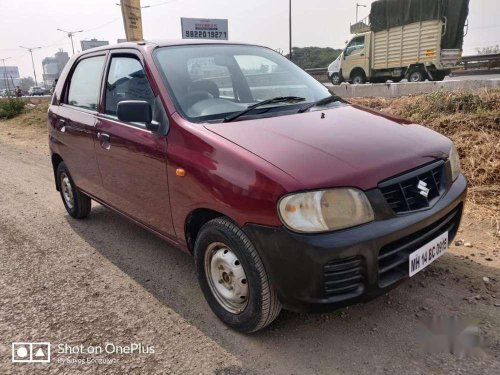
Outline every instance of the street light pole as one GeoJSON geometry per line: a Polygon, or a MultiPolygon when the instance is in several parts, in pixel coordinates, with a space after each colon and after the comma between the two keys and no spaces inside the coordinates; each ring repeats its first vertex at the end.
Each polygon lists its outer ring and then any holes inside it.
{"type": "Polygon", "coordinates": [[[292,54],[292,0],[289,0],[289,57],[290,61],[293,61],[292,54]]]}
{"type": "Polygon", "coordinates": [[[35,66],[33,56],[33,50],[39,49],[43,47],[36,47],[30,48],[21,46],[19,47],[28,50],[31,55],[33,70],[35,82],[35,86],[37,86],[37,80],[35,66]]]}
{"type": "Polygon", "coordinates": [[[74,52],[73,36],[74,34],[83,32],[83,30],[73,31],[68,31],[61,29],[58,28],[57,30],[62,32],[66,33],[69,38],[70,38],[72,46],[72,52],[74,55],[75,51],[74,52]]]}
{"type": "Polygon", "coordinates": [[[358,21],[358,8],[360,7],[364,7],[366,8],[367,6],[362,4],[356,3],[356,24],[358,21]]]}
{"type": "Polygon", "coordinates": [[[6,82],[7,88],[7,95],[10,96],[10,87],[9,82],[7,78],[6,67],[5,60],[7,60],[11,58],[12,57],[9,57],[1,59],[3,63],[4,71],[4,82],[6,82]]]}

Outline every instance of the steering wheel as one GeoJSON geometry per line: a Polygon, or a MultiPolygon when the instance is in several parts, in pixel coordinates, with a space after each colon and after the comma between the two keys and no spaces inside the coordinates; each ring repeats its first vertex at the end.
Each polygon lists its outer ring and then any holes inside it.
{"type": "Polygon", "coordinates": [[[191,108],[194,104],[198,102],[206,99],[210,99],[214,98],[214,96],[208,92],[204,91],[194,91],[189,93],[182,97],[179,101],[182,107],[185,108],[191,108]]]}

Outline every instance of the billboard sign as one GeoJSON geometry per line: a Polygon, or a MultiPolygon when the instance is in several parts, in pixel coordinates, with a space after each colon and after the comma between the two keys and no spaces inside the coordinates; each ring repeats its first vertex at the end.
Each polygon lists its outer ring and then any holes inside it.
{"type": "Polygon", "coordinates": [[[20,78],[19,70],[17,66],[0,66],[0,78],[3,79],[4,77],[11,78],[20,78]]]}
{"type": "Polygon", "coordinates": [[[228,19],[209,19],[187,18],[181,18],[182,36],[183,39],[205,39],[228,40],[228,19]]]}
{"type": "Polygon", "coordinates": [[[121,0],[121,4],[123,19],[126,35],[127,41],[142,41],[143,39],[142,21],[140,0],[121,0]]]}
{"type": "Polygon", "coordinates": [[[94,39],[90,39],[92,40],[81,40],[81,45],[82,51],[88,50],[89,49],[98,47],[106,45],[110,45],[108,41],[101,41],[94,39]]]}

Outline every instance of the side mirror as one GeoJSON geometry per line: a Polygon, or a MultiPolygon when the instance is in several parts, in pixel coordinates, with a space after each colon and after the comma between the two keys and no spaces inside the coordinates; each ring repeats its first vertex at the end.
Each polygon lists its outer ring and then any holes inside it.
{"type": "Polygon", "coordinates": [[[125,101],[120,101],[117,106],[117,116],[120,121],[128,122],[132,122],[145,123],[147,129],[154,131],[158,130],[158,124],[152,124],[152,110],[151,106],[147,101],[137,100],[127,100],[125,101]]]}

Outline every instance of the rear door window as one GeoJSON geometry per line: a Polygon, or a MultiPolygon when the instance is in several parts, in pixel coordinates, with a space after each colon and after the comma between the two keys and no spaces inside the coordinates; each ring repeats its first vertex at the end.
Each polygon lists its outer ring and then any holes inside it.
{"type": "Polygon", "coordinates": [[[106,57],[104,56],[97,56],[95,57],[86,58],[78,62],[76,67],[72,75],[68,92],[67,100],[67,104],[82,108],[93,110],[97,110],[98,106],[101,80],[106,57]]]}
{"type": "Polygon", "coordinates": [[[118,103],[125,100],[138,100],[147,101],[153,109],[155,97],[141,63],[136,58],[119,56],[112,58],[106,83],[105,113],[116,117],[118,103]]]}

